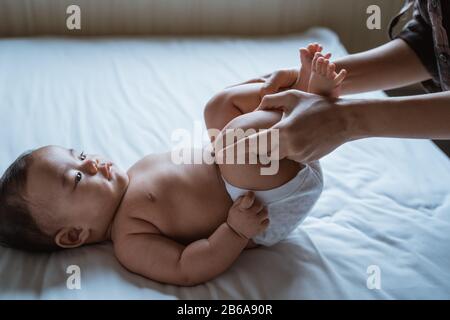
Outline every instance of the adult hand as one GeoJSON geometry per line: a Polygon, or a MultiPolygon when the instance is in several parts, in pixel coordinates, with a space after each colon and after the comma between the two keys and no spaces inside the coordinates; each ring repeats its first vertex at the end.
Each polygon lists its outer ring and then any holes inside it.
{"type": "Polygon", "coordinates": [[[299,75],[299,69],[291,68],[293,69],[283,69],[272,72],[274,73],[267,74],[261,77],[248,80],[248,81],[231,86],[231,87],[238,86],[243,84],[256,83],[263,83],[261,90],[260,96],[263,97],[266,95],[275,93],[286,89],[290,89],[297,82],[299,75]]]}
{"type": "Polygon", "coordinates": [[[323,55],[321,54],[323,47],[317,43],[311,43],[307,47],[299,49],[300,64],[299,68],[282,69],[258,78],[251,79],[245,82],[233,86],[252,83],[263,83],[260,94],[261,98],[267,95],[291,89],[295,89],[307,92],[308,88],[311,71],[311,66],[313,59],[316,55],[322,56],[326,59],[330,59],[331,53],[323,55]]]}
{"type": "Polygon", "coordinates": [[[265,96],[257,110],[277,110],[283,112],[283,118],[275,125],[269,129],[261,131],[224,148],[218,155],[219,160],[232,148],[239,154],[255,153],[263,156],[267,154],[267,149],[270,149],[270,156],[273,160],[287,158],[304,163],[319,159],[332,151],[344,143],[350,140],[349,129],[350,125],[338,101],[329,100],[323,97],[296,90],[289,90],[275,94],[265,96]],[[268,135],[273,138],[263,141],[271,141],[266,150],[258,147],[258,139],[264,135],[268,135]],[[279,139],[272,139],[277,136],[275,130],[278,130],[279,139]],[[249,150],[252,145],[257,149],[249,150]]]}

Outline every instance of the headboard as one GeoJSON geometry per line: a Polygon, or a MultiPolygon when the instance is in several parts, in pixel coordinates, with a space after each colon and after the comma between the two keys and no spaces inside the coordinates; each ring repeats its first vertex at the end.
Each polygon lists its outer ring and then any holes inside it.
{"type": "Polygon", "coordinates": [[[192,35],[218,34],[237,35],[273,35],[300,32],[312,26],[324,26],[336,31],[350,52],[354,52],[364,50],[387,41],[387,26],[389,21],[401,7],[403,0],[0,0],[0,36],[63,35],[133,35],[137,34],[192,35]],[[66,26],[66,19],[70,16],[65,12],[70,5],[78,5],[81,10],[81,30],[69,30],[66,26]],[[369,16],[366,11],[370,5],[378,5],[381,9],[381,30],[369,30],[366,26],[366,21],[369,16]]]}

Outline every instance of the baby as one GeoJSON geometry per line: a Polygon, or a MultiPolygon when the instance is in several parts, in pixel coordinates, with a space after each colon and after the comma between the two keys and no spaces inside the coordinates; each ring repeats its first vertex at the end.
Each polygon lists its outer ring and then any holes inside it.
{"type": "MultiPolygon", "coordinates": [[[[210,280],[228,269],[244,249],[261,245],[270,246],[282,240],[302,222],[320,195],[323,186],[321,170],[318,162],[303,164],[287,159],[280,160],[277,175],[260,175],[260,169],[266,166],[259,161],[255,164],[174,164],[169,153],[148,155],[136,163],[126,173],[114,163],[100,156],[54,146],[47,146],[23,154],[7,169],[0,181],[0,242],[4,245],[30,251],[51,251],[111,240],[117,257],[121,264],[129,270],[160,282],[188,286],[194,285],[210,280]]],[[[229,88],[213,97],[205,107],[204,118],[209,129],[268,129],[281,119],[282,114],[274,111],[254,111],[260,102],[261,84],[246,84],[229,88]]],[[[302,67],[295,87],[322,95],[335,95],[345,74],[336,74],[334,65],[329,62],[329,55],[323,57],[320,45],[314,44],[301,50],[302,67]]],[[[212,138],[214,147],[225,146],[234,141],[225,141],[221,135],[212,138]]],[[[193,150],[203,155],[204,150],[193,150]]]]}

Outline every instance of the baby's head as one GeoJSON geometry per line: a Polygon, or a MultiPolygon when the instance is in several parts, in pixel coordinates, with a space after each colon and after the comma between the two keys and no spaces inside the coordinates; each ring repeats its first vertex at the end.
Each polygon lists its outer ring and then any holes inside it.
{"type": "Polygon", "coordinates": [[[30,251],[52,251],[63,248],[73,248],[86,244],[104,241],[108,238],[113,219],[118,207],[127,188],[129,180],[127,174],[111,162],[97,155],[92,155],[56,146],[46,146],[33,151],[26,152],[17,158],[9,167],[0,179],[0,243],[7,246],[30,251]]]}

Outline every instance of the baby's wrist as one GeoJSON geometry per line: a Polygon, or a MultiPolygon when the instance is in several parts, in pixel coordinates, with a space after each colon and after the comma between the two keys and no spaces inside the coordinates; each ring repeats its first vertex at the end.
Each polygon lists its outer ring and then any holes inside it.
{"type": "Polygon", "coordinates": [[[244,235],[244,234],[240,232],[235,228],[227,221],[225,223],[228,228],[235,234],[241,238],[247,241],[250,239],[244,235]]]}

